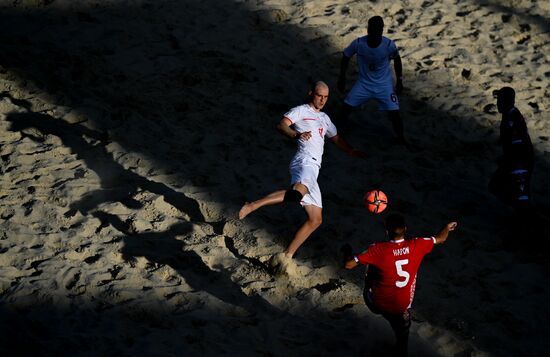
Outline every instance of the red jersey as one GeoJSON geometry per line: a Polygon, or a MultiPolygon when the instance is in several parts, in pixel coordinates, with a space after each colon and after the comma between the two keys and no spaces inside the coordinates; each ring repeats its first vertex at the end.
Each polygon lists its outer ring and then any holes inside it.
{"type": "Polygon", "coordinates": [[[384,312],[391,313],[403,313],[410,307],[414,296],[417,272],[424,256],[431,251],[435,243],[435,238],[423,238],[403,239],[395,241],[380,242],[372,244],[367,251],[355,257],[356,262],[365,265],[369,265],[368,276],[367,280],[370,284],[364,288],[370,289],[370,296],[375,306],[384,312]]]}

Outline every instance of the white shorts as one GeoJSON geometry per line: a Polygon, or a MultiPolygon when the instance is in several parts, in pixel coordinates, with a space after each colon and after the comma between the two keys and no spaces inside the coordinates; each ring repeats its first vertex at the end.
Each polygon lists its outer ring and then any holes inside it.
{"type": "Polygon", "coordinates": [[[349,106],[356,107],[361,105],[372,99],[376,99],[379,104],[379,110],[389,111],[390,110],[399,110],[399,105],[398,98],[394,91],[393,85],[375,85],[366,83],[358,79],[344,100],[349,106]]]}
{"type": "Polygon", "coordinates": [[[310,163],[305,160],[297,160],[290,163],[291,186],[299,182],[308,188],[308,193],[305,194],[300,202],[302,206],[309,205],[313,205],[322,208],[322,198],[320,188],[317,182],[320,166],[315,163],[310,163]]]}

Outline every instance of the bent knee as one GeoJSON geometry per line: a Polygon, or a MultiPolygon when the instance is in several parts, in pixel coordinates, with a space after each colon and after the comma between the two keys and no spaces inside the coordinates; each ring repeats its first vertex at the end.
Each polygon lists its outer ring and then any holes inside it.
{"type": "Polygon", "coordinates": [[[322,224],[323,220],[322,216],[314,217],[309,218],[309,220],[310,224],[316,227],[318,227],[322,224]]]}

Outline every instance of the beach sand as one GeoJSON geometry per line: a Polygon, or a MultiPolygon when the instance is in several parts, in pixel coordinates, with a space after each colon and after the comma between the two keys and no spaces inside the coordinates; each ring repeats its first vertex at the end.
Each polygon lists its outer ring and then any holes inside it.
{"type": "MultiPolygon", "coordinates": [[[[447,222],[457,220],[460,227],[425,259],[418,276],[409,348],[411,356],[496,356],[545,355],[550,348],[548,323],[550,212],[550,122],[550,1],[489,1],[388,1],[194,0],[182,1],[21,0],[0,2],[0,188],[0,342],[6,355],[128,356],[261,355],[289,356],[388,355],[394,339],[386,320],[369,312],[362,300],[363,269],[344,271],[338,249],[347,242],[358,252],[384,237],[383,216],[391,211],[405,214],[412,235],[433,235],[447,222]],[[341,51],[355,38],[366,34],[366,20],[375,14],[385,18],[385,35],[395,40],[403,60],[405,89],[399,100],[406,133],[416,150],[395,146],[390,123],[372,102],[352,115],[345,138],[370,156],[363,161],[347,156],[328,142],[319,179],[324,203],[324,223],[300,249],[286,272],[274,272],[269,260],[283,250],[306,215],[301,208],[289,205],[265,207],[240,221],[236,216],[243,203],[289,185],[288,164],[296,147],[274,130],[285,111],[304,102],[310,81],[324,79],[333,91],[325,112],[337,118],[343,97],[336,89],[341,51]],[[516,235],[513,211],[490,194],[486,188],[501,151],[498,140],[500,118],[491,91],[507,85],[516,88],[517,106],[525,116],[537,157],[532,182],[533,199],[542,227],[529,236],[516,235]],[[381,188],[389,197],[389,208],[381,215],[369,214],[361,202],[365,191],[381,188]]],[[[350,87],[357,74],[354,61],[347,76],[350,87]]]]}

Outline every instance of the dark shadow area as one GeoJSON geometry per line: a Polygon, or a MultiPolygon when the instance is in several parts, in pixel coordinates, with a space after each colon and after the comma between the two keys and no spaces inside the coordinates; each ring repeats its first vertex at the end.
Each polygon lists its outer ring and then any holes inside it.
{"type": "Polygon", "coordinates": [[[533,15],[528,13],[525,11],[519,11],[508,5],[502,4],[502,2],[491,0],[479,0],[478,3],[482,6],[487,7],[499,13],[502,13],[503,22],[508,22],[512,16],[517,16],[523,24],[528,26],[535,25],[540,27],[542,31],[547,32],[550,30],[550,20],[547,18],[538,14],[533,15]]]}
{"type": "MultiPolygon", "coordinates": [[[[129,308],[110,305],[99,300],[92,306],[71,306],[63,307],[46,304],[37,305],[32,308],[0,306],[2,317],[0,341],[3,347],[3,353],[13,356],[81,356],[85,355],[104,356],[125,356],[180,355],[187,356],[222,355],[238,353],[242,355],[283,355],[287,356],[320,355],[385,356],[391,347],[391,336],[384,334],[368,337],[368,343],[357,342],[365,339],[364,332],[360,328],[369,326],[363,321],[359,321],[351,312],[336,313],[331,320],[304,319],[299,317],[290,318],[284,314],[279,316],[260,314],[252,316],[222,316],[205,307],[191,311],[175,310],[168,315],[161,309],[129,308]],[[336,328],[343,328],[347,326],[356,326],[348,330],[349,339],[342,340],[326,331],[336,328]]],[[[437,353],[424,343],[413,341],[411,345],[411,356],[436,357],[437,353]]]]}
{"type": "Polygon", "coordinates": [[[93,191],[79,201],[70,204],[70,209],[66,212],[66,216],[74,215],[77,210],[84,215],[90,214],[99,219],[103,228],[110,225],[121,233],[121,237],[113,237],[114,241],[122,239],[124,243],[122,254],[126,261],[134,261],[136,257],[145,257],[155,264],[168,265],[178,272],[191,287],[198,290],[202,289],[225,302],[252,310],[259,309],[265,312],[277,313],[278,309],[273,307],[257,296],[249,297],[245,295],[237,284],[233,283],[226,272],[219,273],[210,269],[194,251],[184,250],[184,243],[176,236],[187,236],[192,230],[192,223],[205,221],[195,201],[190,199],[183,194],[175,191],[165,185],[151,181],[123,168],[105,150],[106,143],[98,132],[77,125],[71,125],[44,114],[30,113],[14,113],[7,116],[6,120],[12,123],[10,130],[22,132],[22,136],[38,141],[43,141],[45,135],[54,135],[62,139],[64,145],[72,149],[80,159],[84,160],[89,168],[96,172],[109,173],[109,176],[101,176],[101,190],[93,191]],[[98,210],[97,205],[106,202],[119,202],[130,208],[140,208],[140,203],[131,197],[139,190],[144,190],[164,196],[166,201],[190,217],[190,221],[172,225],[167,231],[146,233],[139,234],[132,230],[131,222],[122,221],[120,217],[98,210]],[[84,140],[85,137],[97,139],[97,144],[93,145],[84,140]],[[35,129],[39,132],[26,133],[30,129],[35,129]]]}
{"type": "MultiPolygon", "coordinates": [[[[305,39],[301,29],[285,23],[284,13],[255,10],[231,1],[200,1],[145,3],[133,7],[77,8],[66,10],[45,7],[28,13],[6,6],[0,10],[0,71],[32,93],[47,92],[48,98],[15,99],[10,93],[2,93],[29,112],[10,114],[11,128],[34,140],[44,140],[28,128],[34,128],[43,135],[55,135],[99,176],[102,188],[67,206],[67,217],[75,214],[92,215],[119,231],[124,244],[123,255],[129,259],[142,256],[156,263],[170,265],[193,287],[201,287],[219,299],[251,311],[253,317],[237,319],[236,327],[254,330],[266,320],[274,320],[276,336],[253,337],[252,343],[260,344],[258,353],[273,353],[263,347],[273,345],[273,339],[290,339],[286,352],[295,355],[322,349],[299,339],[316,335],[325,351],[361,353],[350,341],[365,339],[357,328],[361,323],[346,313],[346,319],[335,318],[336,327],[352,331],[348,340],[339,342],[329,335],[332,327],[325,320],[310,316],[306,319],[295,318],[295,326],[281,326],[285,314],[256,296],[246,296],[230,278],[230,272],[213,272],[196,252],[183,250],[184,243],[176,238],[188,233],[192,222],[204,222],[221,225],[234,217],[211,217],[192,196],[124,168],[104,146],[116,141],[126,152],[137,152],[153,162],[157,171],[178,176],[197,192],[210,194],[211,199],[235,211],[245,201],[287,184],[287,165],[295,147],[275,133],[274,126],[284,112],[300,102],[310,81],[321,78],[334,85],[340,52],[322,38],[311,41],[305,39]],[[134,233],[120,217],[98,210],[98,205],[107,202],[119,202],[130,208],[139,208],[141,204],[132,197],[141,189],[163,196],[165,201],[187,215],[190,219],[163,232],[134,233]],[[295,78],[295,87],[282,87],[280,76],[295,78]],[[277,58],[276,54],[296,52],[300,48],[304,56],[277,58]],[[232,162],[246,163],[248,173],[235,169],[232,162]],[[262,41],[252,42],[249,33],[266,34],[262,41]],[[214,22],[202,15],[211,11],[219,14],[214,22]],[[55,113],[54,106],[62,106],[71,109],[55,113]],[[257,147],[251,138],[265,137],[257,147]],[[128,36],[134,30],[144,36],[128,36]],[[37,101],[47,102],[44,106],[36,106],[37,101]],[[293,337],[285,329],[297,331],[293,337]],[[321,64],[317,58],[329,59],[321,64]],[[255,93],[247,98],[242,93],[255,93]]],[[[363,175],[365,182],[393,181],[396,187],[409,185],[421,192],[434,192],[464,217],[487,213],[488,223],[500,227],[500,217],[484,211],[485,207],[474,198],[462,195],[462,186],[471,181],[490,180],[475,174],[464,177],[436,174],[429,181],[423,176],[439,171],[424,155],[447,164],[485,152],[495,134],[487,133],[487,141],[472,143],[431,137],[416,154],[388,145],[389,123],[381,121],[377,124],[357,125],[351,129],[350,142],[417,163],[415,172],[403,173],[387,167],[363,175]],[[363,142],[365,132],[369,132],[368,143],[363,142]]],[[[59,312],[55,306],[47,306],[27,315],[7,312],[3,329],[24,332],[6,334],[17,342],[38,341],[37,345],[24,347],[24,353],[71,354],[75,352],[132,353],[106,350],[106,346],[115,339],[109,332],[108,317],[117,318],[131,325],[122,311],[101,317],[101,323],[93,325],[98,316],[90,311],[59,312]],[[78,319],[63,322],[50,334],[46,333],[50,318],[61,321],[72,314],[78,319]],[[88,339],[87,328],[99,337],[88,339]],[[25,326],[31,320],[37,321],[29,331],[25,326]],[[83,349],[75,341],[85,341],[83,349]],[[76,325],[81,331],[71,331],[76,325]]],[[[128,336],[129,351],[140,352],[139,338],[158,339],[157,331],[184,331],[182,346],[192,346],[190,354],[235,352],[220,350],[218,345],[209,346],[208,327],[218,318],[212,311],[207,323],[197,318],[189,319],[183,315],[172,320],[181,327],[162,322],[147,336],[128,336]]],[[[356,164],[329,149],[321,181],[330,182],[343,192],[326,192],[327,212],[332,207],[360,207],[365,183],[350,182],[342,172],[356,164]]],[[[429,100],[414,97],[414,88],[408,88],[409,99],[403,99],[405,126],[420,132],[429,131],[438,119],[447,118],[456,127],[482,128],[472,119],[458,118],[430,106],[429,100]],[[433,119],[426,121],[410,114],[425,113],[433,119]]],[[[332,216],[317,236],[303,247],[302,256],[333,255],[351,227],[366,228],[365,222],[332,216]],[[343,238],[330,241],[335,236],[343,238]]],[[[261,215],[259,219],[273,235],[290,232],[284,216],[272,219],[261,215]]],[[[406,211],[412,207],[397,199],[391,202],[397,211],[406,211]]],[[[545,158],[539,158],[536,170],[542,172],[550,166],[545,158]]],[[[169,350],[176,354],[186,354],[174,340],[169,350]]],[[[339,99],[335,94],[331,100],[332,113],[337,113],[339,99]]],[[[429,323],[447,328],[447,323],[428,318],[429,323]]],[[[493,165],[493,157],[480,159],[484,166],[493,165]]],[[[228,331],[234,326],[225,317],[222,322],[228,331]]],[[[236,256],[244,258],[231,244],[226,244],[236,256]]],[[[547,19],[539,19],[544,26],[548,27],[547,19]]],[[[490,5],[500,12],[501,5],[490,5]]],[[[359,274],[349,279],[360,281],[359,274]]]]}
{"type": "MultiPolygon", "coordinates": [[[[122,167],[106,150],[109,140],[104,133],[98,132],[77,124],[71,125],[48,115],[30,112],[32,113],[11,113],[5,119],[12,124],[9,130],[22,132],[23,137],[28,137],[36,141],[43,141],[45,135],[54,135],[62,139],[64,145],[70,148],[76,154],[78,158],[84,161],[89,169],[99,174],[101,189],[87,193],[80,201],[71,203],[65,215],[72,216],[78,211],[85,215],[102,203],[109,202],[120,202],[128,207],[139,208],[141,204],[132,198],[139,190],[145,190],[163,196],[165,201],[189,216],[191,221],[202,222],[204,218],[196,201],[191,199],[167,186],[150,180],[122,167]],[[27,133],[25,129],[37,129],[42,136],[38,137],[31,132],[27,133]],[[89,143],[85,138],[92,139],[89,143]]],[[[30,107],[31,103],[26,102],[24,107],[30,107]]]]}

